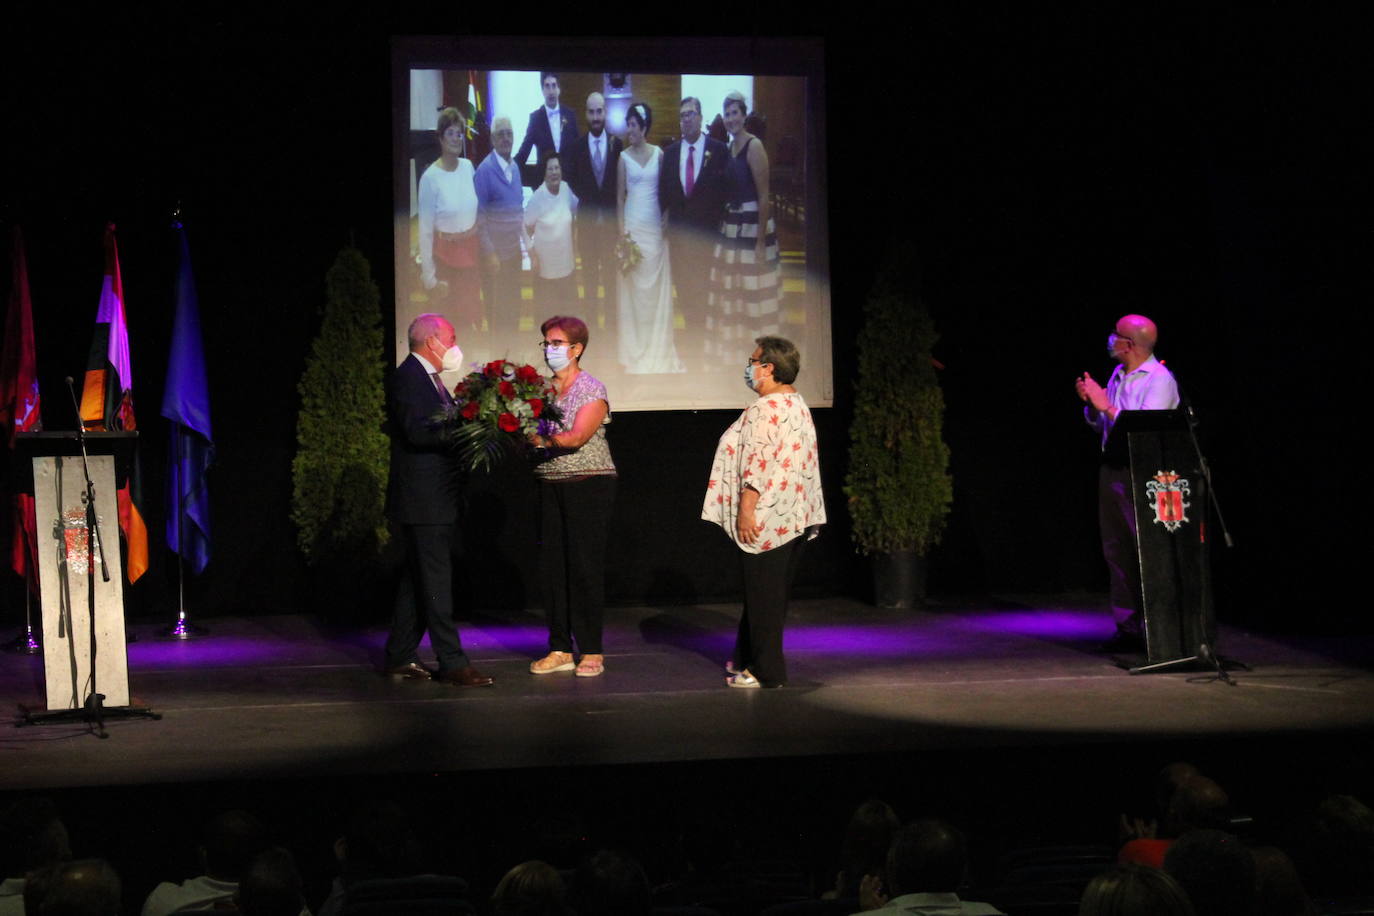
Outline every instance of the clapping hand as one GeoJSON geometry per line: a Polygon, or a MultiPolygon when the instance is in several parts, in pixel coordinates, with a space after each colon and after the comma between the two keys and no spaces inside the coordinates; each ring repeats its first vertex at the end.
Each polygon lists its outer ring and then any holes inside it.
{"type": "Polygon", "coordinates": [[[1110,405],[1105,390],[1086,372],[1076,380],[1076,391],[1081,400],[1089,403],[1100,412],[1105,412],[1110,405]]]}
{"type": "Polygon", "coordinates": [[[879,909],[885,906],[888,901],[887,895],[883,891],[881,876],[873,874],[866,874],[861,880],[859,890],[859,901],[861,910],[866,911],[879,909]]]}

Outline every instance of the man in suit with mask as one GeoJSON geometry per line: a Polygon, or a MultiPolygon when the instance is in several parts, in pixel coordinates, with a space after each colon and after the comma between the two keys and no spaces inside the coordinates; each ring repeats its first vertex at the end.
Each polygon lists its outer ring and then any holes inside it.
{"type": "Polygon", "coordinates": [[[444,316],[428,313],[415,318],[408,330],[410,353],[394,371],[387,393],[391,459],[387,498],[388,516],[401,527],[407,557],[385,650],[385,673],[396,679],[433,680],[462,687],[490,686],[494,681],[476,670],[463,650],[454,617],[452,577],[454,551],[462,545],[458,525],[461,464],[442,438],[432,417],[452,400],[438,373],[462,369],[462,356],[453,326],[444,316]],[[437,673],[421,665],[416,651],[426,629],[439,664],[437,673]]]}

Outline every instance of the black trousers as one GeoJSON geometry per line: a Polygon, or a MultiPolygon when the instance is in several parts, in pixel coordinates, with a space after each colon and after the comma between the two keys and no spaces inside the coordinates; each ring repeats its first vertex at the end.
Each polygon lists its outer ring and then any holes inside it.
{"type": "Polygon", "coordinates": [[[1143,602],[1133,498],[1130,488],[1130,468],[1114,468],[1104,463],[1099,469],[1099,527],[1104,558],[1108,567],[1110,600],[1118,631],[1133,636],[1140,636],[1143,632],[1143,602]]]}
{"type": "Polygon", "coordinates": [[[550,651],[572,652],[574,644],[582,654],[602,654],[605,554],[616,484],[615,477],[598,476],[575,481],[540,481],[541,529],[540,573],[544,584],[550,651]]]}
{"type": "Polygon", "coordinates": [[[783,634],[790,590],[806,538],[804,534],[775,549],[756,554],[741,551],[744,592],[744,605],[738,629],[733,661],[737,670],[748,669],[765,687],[780,686],[788,680],[783,651],[783,634]]]}
{"type": "Polygon", "coordinates": [[[453,558],[455,550],[461,550],[461,537],[456,524],[441,525],[406,525],[402,527],[406,551],[406,568],[398,588],[391,627],[386,644],[386,666],[390,668],[418,661],[417,648],[426,629],[441,672],[470,666],[457,629],[453,604],[453,558]]]}

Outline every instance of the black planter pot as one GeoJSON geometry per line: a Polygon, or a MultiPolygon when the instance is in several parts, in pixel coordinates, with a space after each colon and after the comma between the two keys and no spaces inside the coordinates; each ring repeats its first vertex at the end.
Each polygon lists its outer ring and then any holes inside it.
{"type": "Polygon", "coordinates": [[[923,607],[926,595],[926,556],[916,554],[915,549],[888,553],[876,553],[872,555],[872,564],[874,587],[874,605],[884,608],[909,609],[923,607]]]}

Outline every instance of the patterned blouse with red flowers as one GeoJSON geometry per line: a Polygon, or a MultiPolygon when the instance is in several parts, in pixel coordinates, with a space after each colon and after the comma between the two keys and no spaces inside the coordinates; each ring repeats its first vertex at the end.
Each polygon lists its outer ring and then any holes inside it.
{"type": "Polygon", "coordinates": [[[607,415],[590,439],[577,449],[552,449],[548,451],[549,457],[534,466],[534,475],[547,480],[562,480],[592,476],[617,476],[604,429],[612,421],[605,385],[584,371],[580,371],[568,389],[556,399],[556,405],[562,413],[559,430],[566,432],[573,428],[578,411],[584,406],[597,400],[607,401],[607,415]]]}
{"type": "Polygon", "coordinates": [[[814,423],[801,394],[777,393],[761,397],[743,412],[719,440],[700,517],[723,528],[741,550],[754,554],[774,549],[804,533],[813,538],[826,520],[814,423]],[[760,495],[754,512],[759,538],[753,545],[740,542],[736,528],[738,498],[744,487],[754,488],[760,495]]]}

